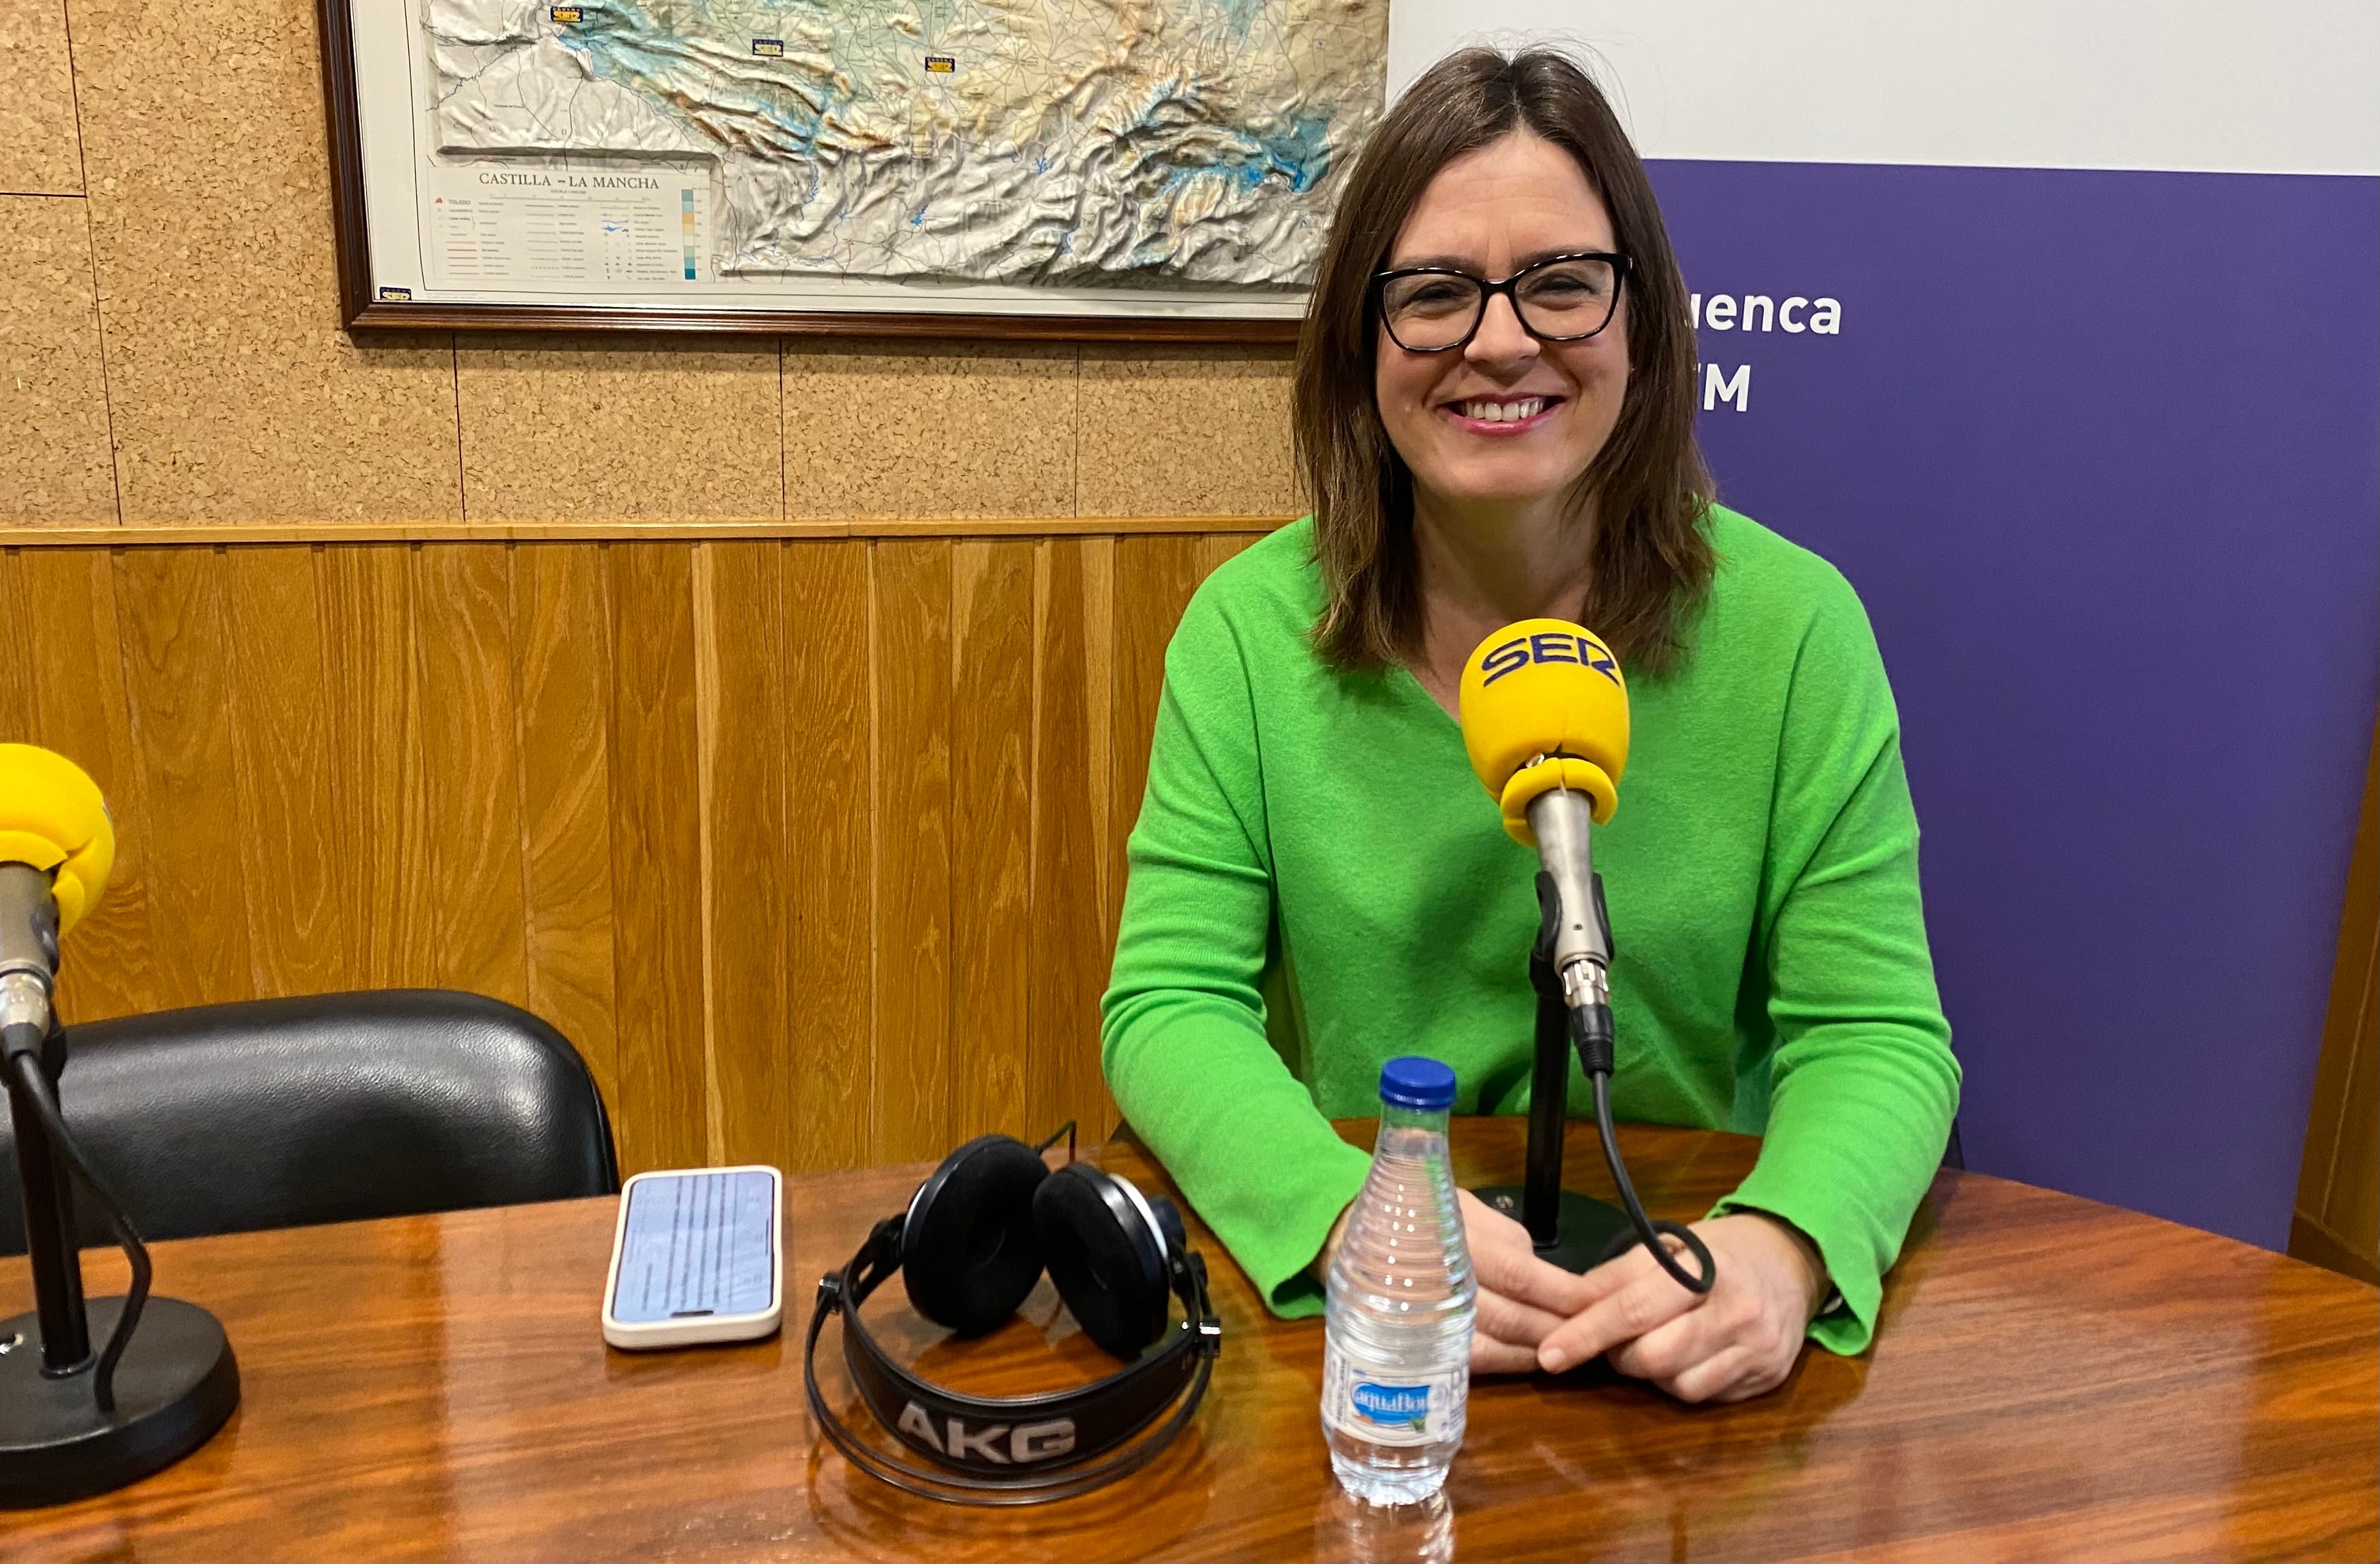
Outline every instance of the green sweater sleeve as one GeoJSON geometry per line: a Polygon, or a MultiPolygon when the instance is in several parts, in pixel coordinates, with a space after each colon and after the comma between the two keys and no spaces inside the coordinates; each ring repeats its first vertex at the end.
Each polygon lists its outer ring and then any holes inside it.
{"type": "Polygon", "coordinates": [[[1863,1352],[1874,1329],[1882,1284],[1946,1144],[1961,1078],[1937,994],[1924,926],[1917,865],[1917,826],[1901,758],[1896,709],[1868,620],[1848,585],[1832,572],[1801,644],[1787,697],[1762,899],[1765,929],[1758,944],[1774,1037],[1767,1126],[1755,1170],[1714,1213],[1755,1209],[1787,1219],[1816,1243],[1841,1302],[1812,1325],[1812,1339],[1840,1353],[1863,1352]]]}
{"type": "Polygon", "coordinates": [[[1141,813],[1128,843],[1129,880],[1111,986],[1103,1000],[1102,1067],[1123,1113],[1275,1310],[1292,1315],[1318,1312],[1323,1295],[1307,1272],[1339,1214],[1360,1190],[1370,1158],[1343,1142],[1269,1042],[1261,986],[1275,901],[1254,711],[1236,639],[1209,598],[1195,598],[1170,648],[1141,813]]]}

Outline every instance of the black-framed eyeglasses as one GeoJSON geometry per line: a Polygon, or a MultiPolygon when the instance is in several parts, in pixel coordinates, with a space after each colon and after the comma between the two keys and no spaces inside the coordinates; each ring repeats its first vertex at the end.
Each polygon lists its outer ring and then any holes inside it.
{"type": "Polygon", "coordinates": [[[1490,296],[1506,295],[1523,329],[1541,342],[1570,342],[1592,337],[1606,328],[1614,315],[1619,294],[1633,267],[1629,256],[1613,252],[1588,251],[1548,256],[1498,282],[1451,268],[1421,267],[1381,272],[1371,279],[1376,306],[1391,338],[1407,352],[1436,353],[1463,348],[1476,335],[1490,296]]]}

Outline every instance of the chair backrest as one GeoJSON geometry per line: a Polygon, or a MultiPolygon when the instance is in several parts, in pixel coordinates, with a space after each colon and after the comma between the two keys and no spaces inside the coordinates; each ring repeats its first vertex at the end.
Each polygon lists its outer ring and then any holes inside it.
{"type": "MultiPolygon", "coordinates": [[[[70,1027],[59,1096],[68,1127],[146,1241],[616,1193],[618,1173],[603,1102],[580,1056],[555,1029],[520,1009],[482,996],[438,990],[384,990],[203,1006],[70,1027]]],[[[24,1238],[13,1128],[0,1096],[0,1255],[23,1253],[24,1238]]],[[[77,1204],[87,1242],[107,1242],[86,1199],[77,1204]]]]}

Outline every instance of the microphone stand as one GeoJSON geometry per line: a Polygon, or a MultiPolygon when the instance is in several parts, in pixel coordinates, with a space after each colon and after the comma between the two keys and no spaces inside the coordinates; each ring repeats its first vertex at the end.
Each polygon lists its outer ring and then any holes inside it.
{"type": "MultiPolygon", "coordinates": [[[[55,1152],[37,1107],[27,1097],[28,1087],[10,1071],[6,1084],[23,1200],[27,1250],[34,1282],[43,1368],[53,1376],[69,1374],[92,1357],[79,1255],[75,1243],[75,1218],[70,1177],[55,1152]]],[[[42,1049],[41,1072],[53,1090],[63,1061],[63,1034],[53,1029],[42,1049]]],[[[0,1343],[10,1340],[8,1332],[0,1331],[0,1343]]]]}
{"type": "Polygon", "coordinates": [[[1524,1182],[1521,1186],[1492,1186],[1474,1191],[1477,1197],[1503,1214],[1517,1215],[1529,1232],[1537,1257],[1581,1274],[1609,1256],[1617,1236],[1632,1229],[1631,1218],[1617,1206],[1562,1188],[1567,1090],[1572,1050],[1567,1009],[1554,959],[1554,945],[1560,920],[1560,897],[1549,875],[1536,877],[1542,920],[1530,953],[1529,975],[1536,999],[1532,1079],[1524,1182]]]}
{"type": "Polygon", "coordinates": [[[0,1067],[4,1069],[37,1308],[0,1322],[0,1508],[44,1507],[119,1488],[184,1458],[211,1437],[236,1408],[240,1388],[236,1360],[221,1325],[205,1309],[175,1299],[149,1296],[149,1255],[116,1202],[85,1161],[59,1111],[56,1087],[67,1050],[49,1001],[56,963],[56,914],[46,876],[24,864],[0,864],[0,1067]],[[126,1296],[85,1301],[73,1186],[79,1180],[103,1209],[132,1267],[132,1288],[126,1296]],[[94,1329],[108,1333],[103,1349],[92,1352],[94,1329]]]}

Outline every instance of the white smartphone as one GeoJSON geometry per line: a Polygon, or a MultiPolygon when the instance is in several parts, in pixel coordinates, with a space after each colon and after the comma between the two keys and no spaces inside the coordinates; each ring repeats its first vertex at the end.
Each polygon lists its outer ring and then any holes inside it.
{"type": "Polygon", "coordinates": [[[771,1166],[650,1171],[631,1176],[622,1193],[602,1312],[602,1336],[616,1349],[641,1350],[751,1340],[776,1332],[782,1322],[781,1174],[771,1166]]]}

